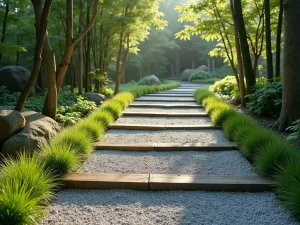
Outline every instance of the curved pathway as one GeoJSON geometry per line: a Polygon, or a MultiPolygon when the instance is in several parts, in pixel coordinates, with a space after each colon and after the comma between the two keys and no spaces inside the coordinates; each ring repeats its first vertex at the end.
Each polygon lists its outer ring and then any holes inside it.
{"type": "Polygon", "coordinates": [[[113,125],[101,142],[97,143],[95,153],[87,160],[74,177],[69,179],[69,187],[74,182],[79,186],[74,189],[67,189],[58,193],[58,197],[49,208],[46,216],[41,224],[70,224],[74,225],[91,224],[136,224],[140,225],[153,224],[157,225],[166,224],[176,224],[253,225],[278,225],[297,224],[281,206],[272,192],[258,192],[269,189],[268,181],[263,180],[256,175],[251,166],[236,149],[234,143],[230,143],[223,135],[222,131],[214,127],[202,108],[194,100],[192,92],[201,85],[183,83],[179,88],[145,96],[138,99],[125,110],[124,115],[113,125]],[[116,181],[120,190],[80,189],[85,187],[106,188],[116,181]],[[137,190],[121,190],[124,187],[137,190]],[[150,190],[174,190],[172,191],[152,191],[150,190]],[[83,180],[89,176],[88,182],[83,180]],[[230,192],[232,190],[241,192],[230,192]],[[190,191],[180,191],[181,189],[190,191]],[[212,190],[216,192],[207,192],[212,190]]]}

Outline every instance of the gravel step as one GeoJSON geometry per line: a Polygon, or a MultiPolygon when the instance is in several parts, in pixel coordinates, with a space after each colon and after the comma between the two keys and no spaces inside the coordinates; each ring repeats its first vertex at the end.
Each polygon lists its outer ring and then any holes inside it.
{"type": "Polygon", "coordinates": [[[256,175],[248,161],[237,151],[207,152],[135,152],[113,151],[96,151],[84,164],[79,172],[92,173],[96,172],[113,173],[145,174],[178,174],[201,175],[239,176],[254,176],[256,175]]]}
{"type": "Polygon", "coordinates": [[[156,125],[134,124],[126,124],[123,123],[119,124],[113,124],[109,126],[109,129],[128,130],[212,130],[221,129],[221,127],[217,126],[204,124],[200,125],[159,125],[161,124],[156,125]]]}
{"type": "Polygon", "coordinates": [[[183,117],[185,118],[179,117],[149,117],[129,116],[123,116],[117,120],[115,124],[130,124],[151,125],[213,125],[208,117],[204,118],[194,117],[187,117],[189,118],[183,117]]]}
{"type": "Polygon", "coordinates": [[[159,105],[157,104],[164,105],[192,105],[200,107],[198,103],[194,102],[181,102],[159,101],[135,101],[131,104],[142,104],[146,105],[150,104],[154,104],[159,105]]]}
{"type": "Polygon", "coordinates": [[[134,103],[135,102],[141,101],[146,102],[171,102],[175,103],[182,102],[188,103],[192,102],[196,102],[197,101],[193,98],[189,99],[179,99],[175,97],[174,99],[166,98],[156,98],[150,97],[152,98],[141,98],[135,99],[134,103]]]}
{"type": "MultiPolygon", "coordinates": [[[[181,108],[163,107],[164,108],[155,107],[157,108],[151,107],[151,110],[153,112],[171,113],[205,113],[205,111],[204,109],[199,107],[191,108],[181,108]]],[[[149,111],[150,109],[147,107],[137,107],[133,106],[135,107],[129,107],[123,112],[142,112],[149,111]]]]}
{"type": "Polygon", "coordinates": [[[150,103],[144,104],[138,104],[132,103],[134,104],[130,104],[129,107],[125,110],[133,108],[151,108],[155,110],[156,109],[179,109],[183,110],[194,109],[203,109],[203,107],[197,104],[154,104],[150,103]]]}
{"type": "Polygon", "coordinates": [[[172,113],[164,112],[153,112],[150,110],[146,111],[148,112],[123,112],[123,116],[132,117],[179,117],[183,118],[188,117],[201,117],[208,118],[208,114],[204,113],[172,113]]]}
{"type": "Polygon", "coordinates": [[[193,94],[175,94],[177,93],[173,94],[173,93],[168,94],[164,94],[156,93],[157,94],[152,94],[144,95],[144,97],[193,97],[193,94]]]}
{"type": "Polygon", "coordinates": [[[178,130],[174,131],[142,131],[120,130],[109,130],[105,136],[102,142],[111,143],[203,143],[212,144],[216,143],[221,145],[222,144],[231,144],[224,136],[221,130],[217,130],[189,131],[178,130]]]}
{"type": "Polygon", "coordinates": [[[160,100],[169,101],[195,101],[194,97],[184,97],[172,96],[166,97],[148,96],[144,96],[136,99],[134,100],[152,100],[156,101],[160,100]]]}
{"type": "Polygon", "coordinates": [[[243,193],[213,192],[192,191],[188,192],[177,191],[165,192],[147,192],[124,190],[66,190],[60,192],[57,199],[54,201],[52,206],[47,209],[47,217],[40,223],[44,225],[61,225],[70,224],[74,225],[91,224],[111,225],[130,224],[135,225],[140,224],[159,225],[163,224],[182,225],[202,224],[225,225],[294,225],[298,224],[289,215],[277,202],[274,194],[269,192],[261,193],[243,193]]]}

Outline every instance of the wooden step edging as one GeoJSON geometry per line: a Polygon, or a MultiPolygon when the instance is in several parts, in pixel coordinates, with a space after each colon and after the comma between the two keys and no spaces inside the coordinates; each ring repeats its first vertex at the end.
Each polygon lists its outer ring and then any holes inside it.
{"type": "Polygon", "coordinates": [[[62,180],[63,188],[68,189],[128,189],[148,191],[173,191],[178,190],[193,191],[197,190],[206,191],[252,192],[258,192],[269,191],[274,188],[274,183],[261,177],[255,176],[244,177],[240,176],[208,176],[165,174],[125,174],[103,173],[71,173],[62,180]]]}
{"type": "Polygon", "coordinates": [[[170,109],[175,108],[189,108],[187,109],[196,108],[203,108],[203,106],[197,105],[170,105],[164,104],[166,105],[160,104],[133,104],[135,103],[131,104],[130,103],[129,107],[137,107],[141,108],[145,107],[150,108],[154,107],[157,108],[168,108],[170,109]]]}
{"type": "Polygon", "coordinates": [[[113,124],[109,126],[109,129],[128,130],[212,130],[221,129],[221,127],[220,126],[208,125],[149,125],[131,124],[113,124]]]}
{"type": "Polygon", "coordinates": [[[188,102],[186,103],[191,102],[196,102],[196,100],[194,99],[186,99],[188,100],[182,99],[173,99],[175,100],[171,99],[138,99],[140,98],[133,100],[138,102],[140,101],[149,102],[147,101],[154,102],[188,102]]]}
{"type": "Polygon", "coordinates": [[[178,98],[191,97],[192,99],[193,95],[191,94],[148,94],[150,95],[145,95],[142,97],[176,97],[178,98]]]}
{"type": "Polygon", "coordinates": [[[124,111],[123,116],[136,116],[153,117],[208,117],[208,114],[204,113],[172,113],[154,112],[125,112],[124,111]]]}
{"type": "Polygon", "coordinates": [[[139,152],[148,151],[207,151],[205,152],[212,151],[231,151],[238,150],[238,146],[233,144],[214,144],[192,143],[139,143],[127,144],[119,143],[121,144],[115,143],[108,143],[98,142],[94,144],[94,149],[99,151],[101,150],[105,150],[128,151],[141,151],[139,152]]]}

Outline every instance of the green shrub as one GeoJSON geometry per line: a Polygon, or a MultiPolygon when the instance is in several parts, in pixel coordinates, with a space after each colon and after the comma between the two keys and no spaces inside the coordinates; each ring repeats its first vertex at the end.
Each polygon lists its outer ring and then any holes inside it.
{"type": "Polygon", "coordinates": [[[119,103],[112,100],[111,100],[107,102],[106,102],[102,105],[101,109],[108,112],[112,114],[114,118],[114,120],[116,120],[122,115],[122,111],[123,111],[122,107],[119,103]]]}
{"type": "Polygon", "coordinates": [[[238,94],[238,86],[236,81],[235,76],[226,76],[226,77],[219,81],[215,82],[216,83],[212,86],[211,90],[216,93],[221,95],[233,97],[234,95],[235,97],[237,92],[238,94]]]}
{"type": "Polygon", "coordinates": [[[110,112],[101,110],[100,110],[95,113],[96,114],[91,115],[91,119],[92,119],[96,121],[101,124],[106,128],[115,121],[113,116],[110,112]]]}
{"type": "Polygon", "coordinates": [[[300,215],[300,167],[299,158],[298,158],[280,168],[278,176],[276,177],[277,183],[277,190],[276,190],[278,197],[283,203],[288,210],[292,212],[292,214],[296,216],[299,221],[300,215]]]}
{"type": "Polygon", "coordinates": [[[197,69],[193,71],[190,76],[189,81],[189,82],[193,82],[195,80],[204,80],[210,78],[211,78],[211,74],[209,72],[199,69],[197,69]]]}
{"type": "Polygon", "coordinates": [[[63,142],[64,143],[55,143],[48,145],[44,145],[41,152],[39,156],[44,165],[43,166],[45,170],[50,171],[56,178],[60,178],[64,176],[70,171],[76,168],[78,165],[82,156],[80,156],[81,150],[73,146],[63,142]]]}
{"type": "Polygon", "coordinates": [[[75,128],[71,128],[63,131],[56,137],[51,141],[51,144],[56,147],[59,146],[66,145],[71,147],[69,148],[74,148],[80,155],[84,157],[90,154],[93,148],[91,138],[86,133],[81,130],[75,128]]]}
{"type": "Polygon", "coordinates": [[[35,225],[42,215],[43,211],[43,207],[39,204],[43,199],[40,195],[32,199],[33,191],[30,191],[32,187],[25,183],[21,185],[16,178],[15,180],[10,180],[2,181],[2,184],[0,188],[0,225],[35,225]]]}
{"type": "Polygon", "coordinates": [[[241,129],[240,129],[236,138],[241,147],[241,152],[249,159],[253,160],[254,156],[258,152],[271,142],[277,139],[277,138],[273,132],[267,130],[257,126],[258,125],[248,125],[250,126],[245,126],[241,129]]]}
{"type": "Polygon", "coordinates": [[[105,130],[101,124],[89,118],[83,121],[76,126],[74,128],[74,132],[85,132],[92,141],[97,141],[99,137],[103,135],[105,132],[105,130]]]}
{"type": "Polygon", "coordinates": [[[234,110],[230,108],[224,107],[225,108],[220,108],[214,111],[211,116],[212,121],[215,125],[219,126],[223,125],[224,122],[231,117],[238,115],[234,110]]]}
{"type": "Polygon", "coordinates": [[[211,96],[214,96],[214,93],[210,92],[207,88],[199,88],[201,89],[197,89],[194,93],[194,97],[199,104],[201,104],[204,99],[211,96]]]}
{"type": "Polygon", "coordinates": [[[138,82],[138,85],[156,85],[156,82],[153,82],[152,75],[144,77],[138,82]]]}
{"type": "Polygon", "coordinates": [[[235,116],[230,118],[224,122],[223,127],[224,133],[226,137],[230,140],[234,140],[236,137],[237,132],[239,127],[244,126],[252,126],[256,124],[256,123],[254,120],[247,116],[242,114],[238,114],[235,116]]]}
{"type": "MultiPolygon", "coordinates": [[[[1,176],[1,181],[0,188],[3,188],[3,184],[7,182],[16,185],[20,188],[20,187],[24,186],[28,189],[23,190],[30,194],[29,197],[31,199],[43,199],[43,202],[49,201],[53,196],[52,192],[55,187],[54,180],[49,171],[44,171],[40,169],[44,166],[43,165],[35,154],[31,157],[24,154],[22,154],[15,159],[5,159],[4,164],[0,166],[1,176]]],[[[15,188],[14,186],[9,188],[15,188]]]]}
{"type": "Polygon", "coordinates": [[[267,84],[257,85],[254,93],[247,96],[248,101],[246,105],[247,109],[251,112],[255,114],[269,116],[276,118],[279,116],[281,108],[282,102],[282,84],[280,83],[265,83],[267,84]]]}
{"type": "Polygon", "coordinates": [[[294,147],[282,140],[278,139],[270,142],[266,145],[256,154],[255,159],[255,168],[260,175],[265,176],[272,177],[278,174],[279,169],[287,163],[297,158],[297,153],[294,148],[294,147]]]}
{"type": "Polygon", "coordinates": [[[214,111],[221,110],[230,109],[230,107],[228,105],[221,101],[214,101],[216,102],[212,102],[212,103],[207,105],[205,109],[205,110],[208,115],[211,115],[214,111]]]}
{"type": "Polygon", "coordinates": [[[292,125],[293,126],[288,127],[287,130],[287,131],[291,131],[292,133],[288,136],[287,140],[294,141],[300,140],[300,120],[295,121],[292,125]]]}

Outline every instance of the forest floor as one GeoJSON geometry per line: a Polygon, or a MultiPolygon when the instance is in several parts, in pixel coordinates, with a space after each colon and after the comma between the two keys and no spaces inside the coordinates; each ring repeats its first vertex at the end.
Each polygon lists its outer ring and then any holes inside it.
{"type": "MultiPolygon", "coordinates": [[[[188,125],[212,126],[210,119],[192,97],[195,89],[201,86],[184,83],[179,88],[142,97],[132,103],[136,106],[131,106],[124,111],[124,115],[114,124],[117,128],[112,127],[100,142],[107,145],[130,145],[134,147],[141,146],[162,146],[160,150],[154,151],[123,151],[117,147],[111,150],[95,151],[87,161],[81,167],[78,172],[85,174],[105,173],[110,174],[120,174],[120,178],[125,174],[133,174],[137,175],[148,174],[153,175],[163,174],[171,178],[162,185],[161,189],[179,177],[189,175],[197,177],[219,176],[242,177],[250,180],[254,177],[258,177],[251,165],[237,150],[225,148],[217,151],[212,151],[196,149],[185,151],[183,149],[175,151],[163,149],[170,144],[182,146],[187,145],[192,146],[207,145],[229,146],[235,144],[228,141],[220,129],[188,129],[188,125]],[[153,128],[169,127],[169,129],[127,129],[126,126],[155,127],[153,128]],[[180,125],[181,129],[171,128],[180,125]]],[[[56,199],[48,209],[46,215],[41,224],[71,225],[92,224],[146,224],[160,225],[165,224],[181,224],[248,225],[252,224],[268,225],[297,224],[283,208],[276,199],[275,194],[271,192],[242,192],[181,191],[177,190],[167,191],[143,191],[133,190],[67,189],[58,193],[56,199]]],[[[191,183],[196,182],[194,178],[191,183]]]]}

